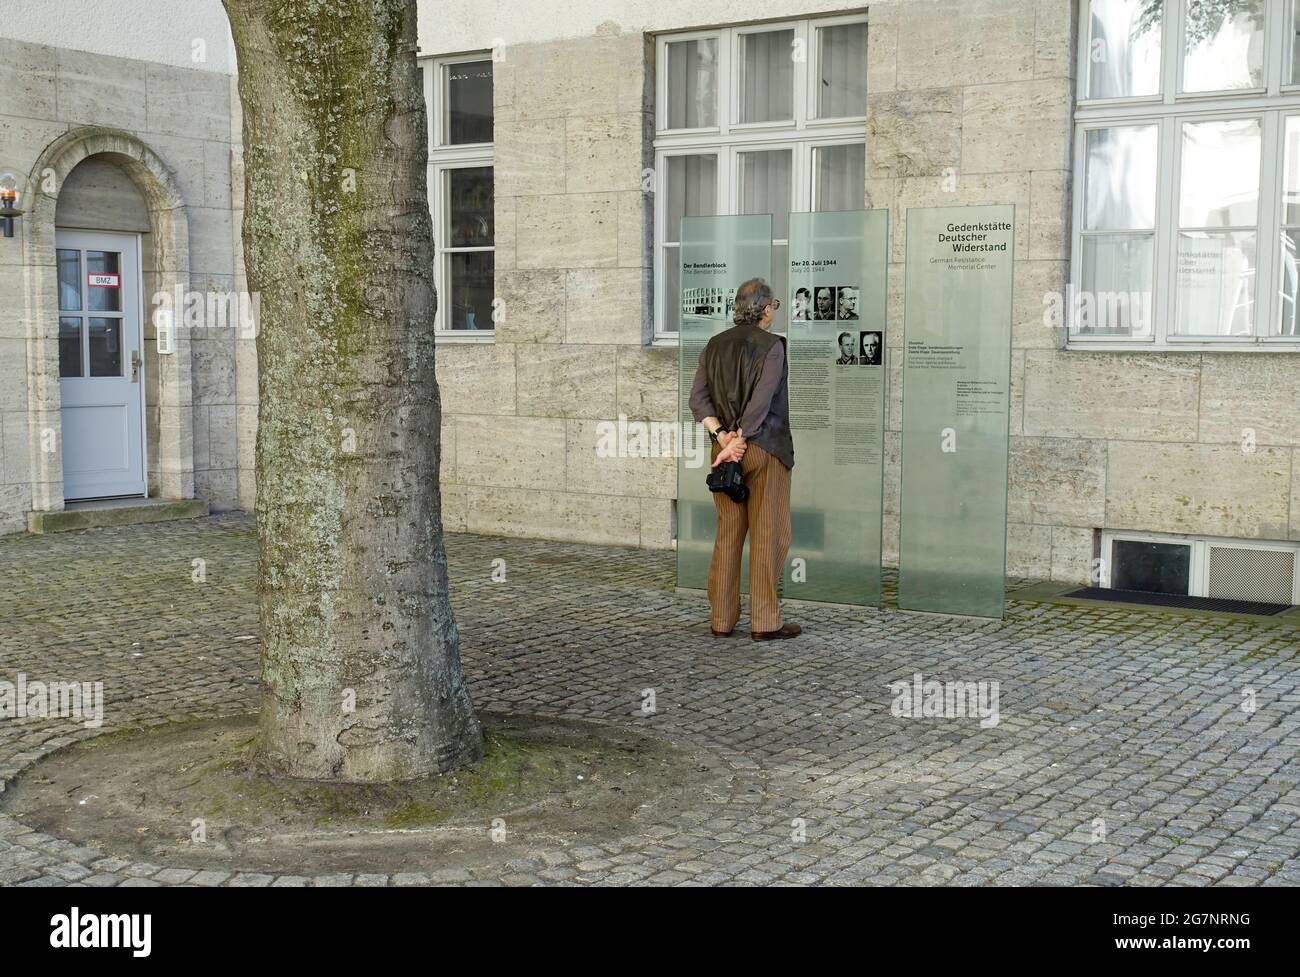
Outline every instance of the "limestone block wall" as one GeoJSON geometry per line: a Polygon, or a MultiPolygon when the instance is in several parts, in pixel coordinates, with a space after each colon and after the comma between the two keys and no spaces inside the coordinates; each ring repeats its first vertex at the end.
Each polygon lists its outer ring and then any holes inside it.
{"type": "Polygon", "coordinates": [[[673,458],[597,460],[598,424],[619,418],[673,422],[676,418],[676,349],[647,346],[651,333],[651,197],[642,191],[642,171],[653,162],[653,50],[649,36],[610,29],[587,38],[507,46],[494,69],[495,132],[496,292],[505,312],[491,344],[440,342],[437,359],[443,406],[443,507],[448,529],[655,547],[670,547],[676,480],[673,458]]]}

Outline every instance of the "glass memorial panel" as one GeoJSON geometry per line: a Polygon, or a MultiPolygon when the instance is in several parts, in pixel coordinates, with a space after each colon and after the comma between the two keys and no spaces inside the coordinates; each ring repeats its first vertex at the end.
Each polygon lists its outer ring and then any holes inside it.
{"type": "Polygon", "coordinates": [[[1005,592],[1008,438],[1015,210],[1010,206],[909,209],[907,221],[905,325],[899,575],[899,606],[905,609],[997,618],[1003,614],[1005,592]]]}
{"type": "Polygon", "coordinates": [[[888,211],[791,213],[789,253],[790,320],[788,338],[790,418],[796,457],[791,500],[792,541],[785,579],[785,597],[826,602],[878,606],[880,601],[883,452],[886,378],[885,335],[887,301],[888,211]],[[814,294],[829,290],[836,319],[814,320],[814,294]]]}
{"type": "MultiPolygon", "coordinates": [[[[679,383],[680,441],[678,455],[677,535],[677,587],[692,589],[706,589],[716,527],[716,511],[705,481],[710,465],[710,440],[702,425],[696,423],[689,406],[689,397],[701,353],[711,337],[731,327],[735,291],[744,281],[756,277],[772,281],[772,219],[771,214],[682,218],[680,226],[680,284],[679,383]]],[[[743,562],[742,589],[747,585],[747,554],[743,562]]]]}

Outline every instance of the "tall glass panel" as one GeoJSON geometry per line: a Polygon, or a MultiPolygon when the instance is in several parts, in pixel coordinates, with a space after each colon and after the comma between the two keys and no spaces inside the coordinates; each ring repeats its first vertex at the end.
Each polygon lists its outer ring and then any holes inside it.
{"type": "Polygon", "coordinates": [[[63,311],[81,311],[81,277],[80,270],[81,252],[77,249],[57,249],[57,276],[59,300],[59,309],[63,311]]]}
{"type": "Polygon", "coordinates": [[[1184,123],[1182,133],[1177,252],[1175,333],[1193,336],[1254,336],[1261,151],[1261,128],[1258,118],[1184,123]]]}
{"type": "Polygon", "coordinates": [[[771,282],[772,262],[772,218],[770,214],[683,218],[680,227],[680,257],[679,405],[681,438],[678,466],[677,541],[677,586],[692,589],[705,589],[716,528],[716,510],[705,480],[710,468],[710,440],[702,425],[696,423],[688,403],[700,356],[710,337],[731,327],[735,290],[745,281],[756,276],[771,282]]]}
{"type": "Polygon", "coordinates": [[[667,129],[715,128],[718,124],[717,108],[718,100],[718,39],[714,37],[667,43],[667,129]]]}
{"type": "Polygon", "coordinates": [[[1264,84],[1266,0],[1188,0],[1184,28],[1182,91],[1187,92],[1211,92],[1229,90],[1262,88],[1264,84]]]}
{"type": "Polygon", "coordinates": [[[1097,99],[1149,96],[1159,94],[1161,75],[1161,48],[1164,6],[1161,0],[1091,0],[1089,45],[1087,58],[1088,98],[1097,99]]]}
{"type": "Polygon", "coordinates": [[[1152,335],[1158,152],[1158,127],[1154,125],[1105,127],[1086,132],[1084,210],[1081,258],[1081,293],[1071,324],[1078,336],[1140,338],[1152,335]]]}
{"type": "Polygon", "coordinates": [[[905,609],[998,618],[1003,614],[1005,588],[1008,437],[1015,209],[1009,206],[910,209],[907,220],[899,603],[905,609]]]}
{"type": "Polygon", "coordinates": [[[867,23],[857,23],[818,28],[816,32],[818,60],[817,99],[817,118],[855,117],[865,115],[866,101],[867,23]]]}
{"type": "Polygon", "coordinates": [[[739,79],[740,123],[756,123],[793,120],[793,101],[794,64],[793,57],[793,29],[740,34],[740,68],[739,79]]]}
{"type": "Polygon", "coordinates": [[[880,585],[883,442],[886,385],[885,338],[887,298],[888,211],[887,210],[790,214],[790,321],[788,337],[790,415],[796,458],[791,507],[792,540],[783,593],[789,598],[878,606],[880,585]],[[813,319],[813,296],[829,292],[836,319],[813,319]]]}

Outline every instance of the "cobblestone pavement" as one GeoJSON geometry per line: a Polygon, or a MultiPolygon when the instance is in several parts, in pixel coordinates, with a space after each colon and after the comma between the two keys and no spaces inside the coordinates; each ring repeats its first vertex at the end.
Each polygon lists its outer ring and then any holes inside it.
{"type": "MultiPolygon", "coordinates": [[[[672,554],[458,535],[449,540],[455,605],[475,704],[482,708],[631,725],[722,755],[736,770],[738,789],[640,834],[452,873],[304,878],[205,868],[201,860],[170,866],[129,862],[37,832],[0,814],[0,885],[248,885],[477,883],[918,884],[1280,885],[1300,882],[1298,633],[1282,623],[1011,601],[1005,621],[989,623],[901,612],[807,606],[787,610],[808,632],[795,642],[711,639],[702,598],[674,592],[672,554]],[[925,678],[999,683],[999,724],[984,729],[976,719],[896,718],[889,682],[925,678]],[[641,692],[655,689],[657,714],[641,715],[641,692]],[[493,560],[506,560],[506,582],[492,583],[493,560]]],[[[96,732],[54,720],[0,721],[0,782],[75,738],[124,727],[249,711],[257,703],[253,526],[242,516],[0,541],[0,676],[103,677],[109,692],[105,726],[96,732]],[[205,584],[193,585],[194,560],[204,560],[205,584]]]]}

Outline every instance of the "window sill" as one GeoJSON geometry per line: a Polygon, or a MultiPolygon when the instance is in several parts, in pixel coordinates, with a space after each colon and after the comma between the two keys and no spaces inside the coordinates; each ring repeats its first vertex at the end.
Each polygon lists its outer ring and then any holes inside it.
{"type": "Polygon", "coordinates": [[[1270,342],[1228,343],[1203,343],[1191,342],[1167,343],[1158,345],[1148,341],[1115,342],[1097,341],[1070,341],[1064,347],[1064,351],[1167,353],[1300,353],[1300,342],[1275,340],[1270,342]]]}
{"type": "Polygon", "coordinates": [[[651,348],[679,348],[679,337],[676,335],[659,335],[654,337],[650,344],[651,348]]]}
{"type": "Polygon", "coordinates": [[[490,343],[495,341],[495,330],[458,330],[456,331],[439,331],[435,333],[435,345],[456,345],[463,344],[470,345],[490,343]]]}

